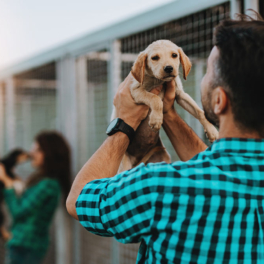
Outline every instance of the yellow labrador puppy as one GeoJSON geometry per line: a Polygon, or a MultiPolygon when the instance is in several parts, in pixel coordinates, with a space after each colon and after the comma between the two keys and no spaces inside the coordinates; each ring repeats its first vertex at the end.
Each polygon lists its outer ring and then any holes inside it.
{"type": "MultiPolygon", "coordinates": [[[[141,124],[137,130],[134,138],[129,146],[120,166],[119,172],[130,169],[142,162],[147,163],[164,161],[169,163],[171,161],[168,153],[164,147],[157,132],[161,128],[163,120],[163,106],[164,88],[158,96],[149,92],[154,88],[170,81],[175,80],[176,84],[176,102],[201,122],[211,143],[218,138],[218,132],[214,126],[205,118],[204,111],[200,109],[196,102],[184,91],[179,75],[179,67],[181,62],[183,69],[183,77],[186,79],[191,69],[191,63],[189,59],[185,54],[182,49],[170,41],[166,40],[160,40],[154,42],[147,47],[144,51],[140,53],[132,68],[131,72],[134,78],[131,88],[131,94],[136,103],[148,105],[150,108],[150,114],[141,124]]],[[[112,119],[116,118],[115,113],[113,110],[112,119]]]]}

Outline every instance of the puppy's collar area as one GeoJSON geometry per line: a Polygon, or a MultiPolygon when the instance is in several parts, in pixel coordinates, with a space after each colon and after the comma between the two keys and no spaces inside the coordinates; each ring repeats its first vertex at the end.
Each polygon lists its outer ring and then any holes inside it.
{"type": "Polygon", "coordinates": [[[164,78],[165,79],[170,78],[174,78],[178,77],[174,75],[169,75],[162,78],[157,78],[156,76],[152,76],[146,73],[145,74],[145,79],[143,83],[147,82],[146,77],[152,80],[153,80],[153,84],[159,84],[161,82],[165,82],[164,78]]]}
{"type": "Polygon", "coordinates": [[[164,79],[171,78],[176,78],[178,76],[173,75],[170,75],[163,77],[162,80],[164,79]]]}

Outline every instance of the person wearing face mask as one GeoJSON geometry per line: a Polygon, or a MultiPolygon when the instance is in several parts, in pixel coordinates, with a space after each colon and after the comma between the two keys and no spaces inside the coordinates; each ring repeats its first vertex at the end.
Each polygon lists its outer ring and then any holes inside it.
{"type": "Polygon", "coordinates": [[[71,170],[70,153],[70,149],[66,141],[58,132],[48,131],[37,135],[33,144],[31,153],[32,165],[36,170],[27,180],[25,186],[25,190],[21,196],[17,196],[14,189],[14,180],[10,179],[6,174],[4,167],[0,163],[0,179],[4,184],[5,188],[4,193],[5,202],[12,219],[11,236],[10,240],[6,243],[6,253],[5,264],[37,264],[41,263],[47,251],[49,244],[49,228],[55,211],[59,203],[61,193],[66,200],[70,187],[70,174],[71,170]]]}

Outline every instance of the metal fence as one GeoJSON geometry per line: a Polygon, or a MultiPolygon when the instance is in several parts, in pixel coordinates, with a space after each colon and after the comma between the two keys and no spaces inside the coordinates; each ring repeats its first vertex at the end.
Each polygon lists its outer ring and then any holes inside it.
{"type": "MultiPolygon", "coordinates": [[[[206,0],[202,0],[203,3],[210,3],[208,8],[204,8],[205,4],[201,3],[201,7],[198,11],[183,17],[152,27],[117,38],[110,37],[105,43],[94,46],[88,46],[89,38],[82,40],[87,42],[87,47],[78,48],[78,52],[67,52],[67,47],[61,47],[60,56],[46,55],[50,61],[40,65],[6,76],[0,80],[0,155],[4,154],[13,147],[18,146],[29,149],[36,133],[42,130],[56,129],[62,132],[70,143],[72,150],[74,172],[75,174],[102,143],[106,137],[105,131],[110,119],[113,95],[121,81],[127,76],[138,53],[143,50],[152,42],[159,39],[168,39],[180,46],[191,59],[193,66],[187,81],[183,81],[184,90],[200,103],[200,83],[206,69],[206,60],[212,47],[213,28],[222,20],[233,14],[239,1],[218,1],[215,5],[206,0]]],[[[134,264],[139,244],[123,245],[110,238],[104,238],[90,234],[81,227],[76,221],[72,222],[66,216],[61,208],[56,216],[51,230],[52,236],[52,242],[45,263],[65,264],[69,263],[80,264],[119,264],[134,264]]],[[[176,106],[177,111],[202,139],[206,141],[201,124],[180,107],[176,106]]],[[[172,161],[179,160],[164,131],[161,129],[161,139],[172,157],[172,161]]],[[[18,172],[26,177],[30,172],[30,165],[20,167],[18,172]]],[[[2,247],[0,243],[0,264],[3,253],[2,247]]],[[[71,45],[78,47],[75,42],[71,45]]]]}
{"type": "MultiPolygon", "coordinates": [[[[109,82],[113,82],[116,86],[127,76],[138,53],[143,50],[152,42],[159,39],[168,39],[172,41],[183,48],[187,55],[190,56],[193,63],[193,67],[187,81],[183,82],[185,91],[191,95],[196,101],[200,102],[200,93],[199,86],[205,71],[206,59],[212,47],[212,42],[213,28],[223,19],[229,17],[229,3],[223,4],[194,14],[127,37],[119,40],[115,40],[108,49],[95,52],[91,52],[77,59],[77,72],[78,124],[79,129],[78,136],[78,163],[83,164],[87,159],[100,145],[106,137],[105,132],[111,112],[112,107],[111,103],[112,95],[108,88],[109,82]],[[111,60],[113,53],[116,59],[111,60]]],[[[137,252],[139,245],[123,245],[111,239],[98,237],[86,232],[82,232],[81,239],[81,263],[135,263],[137,252]]],[[[204,139],[203,129],[199,122],[188,113],[179,107],[176,106],[178,112],[193,129],[204,139]]],[[[178,159],[173,147],[162,129],[161,134],[163,142],[170,153],[173,161],[178,159]]]]}

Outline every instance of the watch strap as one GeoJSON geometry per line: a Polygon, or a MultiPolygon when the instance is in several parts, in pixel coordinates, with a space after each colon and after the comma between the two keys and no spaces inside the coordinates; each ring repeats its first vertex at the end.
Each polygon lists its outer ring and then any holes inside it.
{"type": "Polygon", "coordinates": [[[132,127],[127,124],[121,119],[120,118],[120,122],[118,127],[117,130],[122,132],[126,134],[129,138],[130,142],[132,141],[134,137],[135,131],[132,127]]]}

